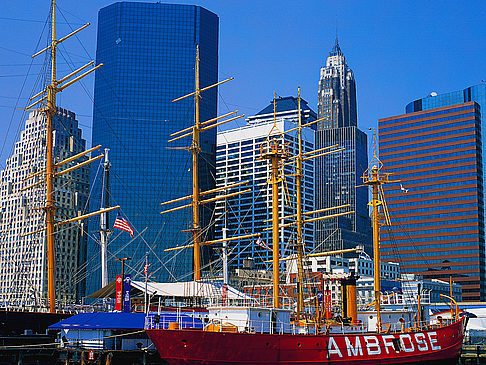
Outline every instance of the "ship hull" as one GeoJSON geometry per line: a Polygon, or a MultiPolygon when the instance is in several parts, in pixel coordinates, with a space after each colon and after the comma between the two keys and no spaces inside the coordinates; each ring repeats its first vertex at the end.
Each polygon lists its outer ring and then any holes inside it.
{"type": "Polygon", "coordinates": [[[170,365],[190,365],[202,364],[206,365],[263,364],[301,365],[334,364],[344,365],[351,364],[410,364],[437,363],[443,365],[457,361],[461,351],[465,328],[465,320],[463,319],[447,326],[403,333],[385,334],[367,333],[363,334],[311,335],[234,333],[212,332],[188,329],[180,330],[146,330],[162,358],[170,365]]]}

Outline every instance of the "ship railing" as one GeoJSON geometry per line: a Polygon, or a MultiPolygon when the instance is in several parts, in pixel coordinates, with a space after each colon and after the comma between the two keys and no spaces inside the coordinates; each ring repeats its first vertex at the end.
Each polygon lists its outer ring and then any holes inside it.
{"type": "MultiPolygon", "coordinates": [[[[209,306],[215,307],[224,306],[256,307],[267,308],[273,308],[273,296],[267,295],[252,295],[254,296],[243,299],[232,299],[228,298],[216,297],[210,298],[209,302],[209,306]]],[[[295,301],[293,298],[286,296],[279,296],[279,307],[283,309],[294,309],[295,305],[295,301]]]]}
{"type": "MultiPolygon", "coordinates": [[[[188,328],[201,329],[210,324],[217,328],[220,326],[220,331],[224,332],[229,328],[237,328],[238,332],[281,334],[289,333],[294,334],[306,334],[310,335],[323,334],[361,334],[368,333],[375,330],[374,328],[369,328],[367,324],[359,323],[354,324],[334,323],[317,323],[309,321],[293,322],[282,321],[278,319],[268,318],[264,320],[256,320],[254,319],[242,321],[241,317],[235,316],[234,318],[225,314],[225,316],[213,318],[210,323],[203,323],[195,317],[188,318],[187,313],[184,317],[181,312],[177,312],[176,317],[166,317],[153,314],[148,315],[145,319],[145,329],[165,329],[174,328],[172,324],[177,323],[177,328],[188,328]]],[[[425,321],[399,322],[394,323],[388,322],[382,323],[382,333],[406,333],[417,331],[436,329],[447,326],[455,322],[455,319],[446,318],[435,321],[434,323],[425,321]]]]}
{"type": "Polygon", "coordinates": [[[160,314],[154,313],[148,314],[145,318],[144,329],[156,329],[187,328],[202,329],[203,325],[200,319],[195,317],[195,313],[183,312],[177,311],[169,316],[165,316],[160,314]],[[177,326],[173,327],[175,323],[177,326]]]}
{"type": "MultiPolygon", "coordinates": [[[[418,305],[418,295],[406,293],[407,294],[393,292],[389,293],[383,292],[381,298],[381,304],[391,306],[403,306],[418,305]]],[[[373,303],[374,297],[368,297],[358,296],[358,305],[362,307],[368,306],[373,303]]],[[[422,305],[427,305],[431,303],[430,298],[430,292],[425,292],[420,296],[420,301],[422,305]]]]}

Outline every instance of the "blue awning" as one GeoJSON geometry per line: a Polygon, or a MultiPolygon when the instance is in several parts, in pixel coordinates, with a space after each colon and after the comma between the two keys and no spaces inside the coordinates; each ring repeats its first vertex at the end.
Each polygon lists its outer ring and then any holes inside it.
{"type": "MultiPolygon", "coordinates": [[[[109,313],[81,313],[49,326],[49,329],[57,330],[68,329],[103,330],[139,330],[144,329],[146,313],[125,313],[111,312],[109,313]]],[[[189,327],[202,328],[202,322],[198,319],[184,314],[173,312],[161,312],[160,317],[160,323],[166,323],[175,322],[182,323],[182,327],[189,327]]],[[[154,312],[149,315],[154,316],[154,312]]]]}

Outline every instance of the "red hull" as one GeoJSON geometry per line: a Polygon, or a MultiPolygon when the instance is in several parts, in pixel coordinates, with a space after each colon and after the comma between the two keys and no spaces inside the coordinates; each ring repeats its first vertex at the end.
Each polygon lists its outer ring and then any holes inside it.
{"type": "Polygon", "coordinates": [[[192,364],[217,365],[244,364],[260,365],[267,364],[299,365],[336,364],[342,365],[351,364],[395,364],[437,362],[444,365],[448,359],[452,363],[458,359],[462,346],[465,328],[465,318],[447,326],[420,331],[400,334],[375,334],[371,333],[355,335],[309,335],[226,333],[186,329],[180,330],[146,330],[162,359],[173,365],[192,364]]]}

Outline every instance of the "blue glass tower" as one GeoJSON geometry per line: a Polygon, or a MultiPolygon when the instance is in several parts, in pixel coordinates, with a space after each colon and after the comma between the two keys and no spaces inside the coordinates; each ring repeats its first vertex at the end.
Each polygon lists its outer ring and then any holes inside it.
{"type": "MultiPolygon", "coordinates": [[[[190,97],[174,103],[174,99],[194,91],[196,46],[200,48],[200,84],[202,88],[218,82],[218,35],[219,19],[216,15],[198,6],[151,3],[121,2],[100,9],[99,14],[96,61],[105,65],[96,73],[92,144],[110,148],[110,205],[120,205],[122,214],[135,231],[133,240],[128,233],[117,230],[111,234],[108,247],[108,274],[111,281],[120,271],[120,264],[114,258],[131,257],[124,269],[136,280],[143,280],[145,254],[149,255],[151,281],[191,280],[192,256],[189,250],[167,255],[163,249],[190,242],[190,232],[184,232],[191,224],[191,213],[187,208],[162,216],[160,203],[192,194],[190,154],[182,148],[189,146],[191,140],[183,139],[169,144],[170,134],[191,126],[194,119],[194,101],[190,97]]],[[[201,134],[200,175],[200,186],[202,191],[214,187],[216,130],[212,129],[201,134]]],[[[93,219],[90,223],[90,235],[87,260],[87,295],[101,286],[100,269],[99,220],[93,219]]],[[[200,119],[204,121],[215,117],[217,112],[217,87],[204,92],[200,105],[200,119]]],[[[93,165],[91,209],[99,209],[101,202],[101,170],[98,165],[93,165]]],[[[203,228],[209,219],[210,211],[201,211],[203,228]]],[[[108,220],[109,227],[113,227],[115,213],[108,220]]]]}

